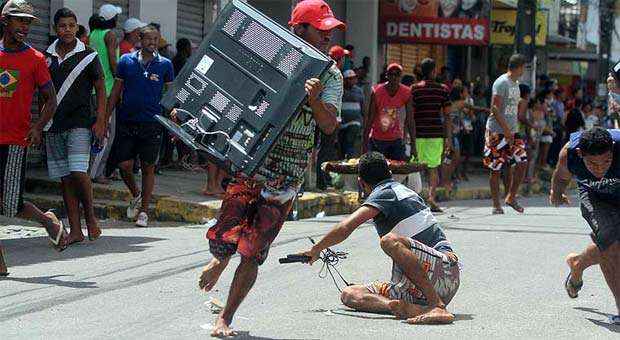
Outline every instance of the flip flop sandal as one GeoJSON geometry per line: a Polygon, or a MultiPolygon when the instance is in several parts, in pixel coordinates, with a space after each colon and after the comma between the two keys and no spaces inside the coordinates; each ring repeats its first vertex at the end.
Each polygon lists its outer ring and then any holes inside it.
{"type": "Polygon", "coordinates": [[[609,322],[614,325],[620,325],[620,315],[609,315],[608,318],[609,318],[609,322]]]}
{"type": "Polygon", "coordinates": [[[61,252],[67,248],[66,240],[67,234],[64,228],[64,225],[62,221],[58,219],[54,213],[50,211],[44,213],[49,217],[53,219],[55,224],[59,226],[58,232],[55,237],[49,236],[50,242],[54,249],[61,252]],[[61,245],[61,240],[65,239],[65,243],[61,245]]]}
{"type": "Polygon", "coordinates": [[[578,297],[578,293],[581,289],[583,286],[583,281],[582,281],[577,284],[573,283],[571,280],[571,273],[569,273],[565,281],[564,286],[567,293],[570,298],[574,299],[578,297]]]}
{"type": "Polygon", "coordinates": [[[523,213],[524,212],[524,208],[518,204],[519,203],[515,201],[513,202],[505,202],[505,204],[509,206],[519,213],[523,213]]]}

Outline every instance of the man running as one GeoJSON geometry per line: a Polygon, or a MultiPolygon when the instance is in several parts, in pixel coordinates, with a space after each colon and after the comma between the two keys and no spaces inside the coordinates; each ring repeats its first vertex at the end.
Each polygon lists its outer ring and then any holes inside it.
{"type": "MultiPolygon", "coordinates": [[[[61,223],[52,212],[43,213],[33,203],[23,201],[25,178],[27,146],[40,144],[43,127],[52,119],[57,106],[56,95],[43,54],[26,44],[25,40],[35,17],[33,6],[25,0],[9,0],[3,7],[0,18],[3,33],[0,42],[0,214],[9,217],[17,217],[37,221],[45,227],[54,246],[60,251],[66,248],[68,236],[61,223]],[[42,98],[40,118],[35,124],[31,124],[31,106],[34,93],[37,87],[42,98]]],[[[0,248],[0,276],[9,275],[0,248]]]]}
{"type": "Polygon", "coordinates": [[[308,251],[302,254],[311,257],[310,265],[317,260],[322,250],[345,241],[363,222],[373,219],[380,238],[381,249],[393,260],[392,279],[388,282],[376,282],[366,285],[356,285],[345,287],[340,298],[345,305],[356,310],[374,313],[392,313],[412,324],[438,324],[451,323],[455,317],[445,309],[456,293],[460,284],[458,259],[438,222],[419,195],[405,186],[394,180],[386,160],[380,153],[372,152],[362,156],[359,163],[359,178],[361,186],[368,197],[361,207],[343,221],[338,224],[319,242],[308,251]]]}
{"type": "MultiPolygon", "coordinates": [[[[259,170],[258,175],[252,178],[237,177],[228,185],[217,224],[208,230],[207,237],[214,258],[205,268],[200,278],[199,288],[205,291],[211,291],[232,256],[237,251],[242,257],[232,282],[225,308],[219,315],[212,333],[213,336],[230,336],[236,334],[230,327],[236,311],[255,283],[259,267],[266,259],[271,244],[278,234],[289,212],[294,198],[300,188],[308,162],[314,134],[317,127],[326,134],[334,133],[337,123],[337,114],[340,110],[343,87],[342,75],[335,65],[320,80],[315,78],[306,81],[305,88],[308,95],[308,105],[304,106],[283,133],[259,170]]],[[[305,0],[296,5],[289,24],[295,34],[323,52],[327,52],[333,29],[346,27],[343,23],[335,18],[329,6],[323,0],[305,0]]]]}
{"type": "Polygon", "coordinates": [[[499,190],[502,167],[515,165],[515,171],[512,171],[512,177],[509,181],[510,187],[504,203],[520,213],[524,213],[524,208],[519,205],[517,198],[519,188],[524,178],[527,166],[527,156],[523,136],[518,134],[518,107],[520,99],[520,92],[518,79],[523,75],[526,61],[522,55],[517,54],[510,57],[508,65],[508,71],[497,79],[493,85],[491,113],[487,121],[484,154],[484,165],[490,169],[490,186],[493,203],[492,214],[504,214],[499,198],[499,190]]]}
{"type": "MultiPolygon", "coordinates": [[[[616,306],[620,315],[620,153],[620,130],[607,130],[596,127],[584,132],[577,132],[572,134],[569,141],[560,152],[559,161],[553,174],[552,181],[552,188],[549,199],[550,203],[557,206],[569,202],[565,192],[572,176],[576,177],[579,189],[582,216],[589,224],[592,229],[591,237],[594,243],[590,245],[580,254],[570,253],[566,259],[570,272],[565,282],[566,291],[571,298],[576,298],[583,285],[582,276],[584,270],[591,266],[599,264],[605,278],[615,298],[616,306]]],[[[620,316],[611,317],[613,323],[620,324],[620,316]]]]}

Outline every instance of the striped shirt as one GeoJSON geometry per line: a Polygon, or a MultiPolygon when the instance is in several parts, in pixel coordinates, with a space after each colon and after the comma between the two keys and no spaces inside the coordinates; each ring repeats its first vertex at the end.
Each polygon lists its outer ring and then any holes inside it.
{"type": "MultiPolygon", "coordinates": [[[[314,146],[314,138],[316,123],[311,110],[308,106],[304,106],[292,121],[288,128],[284,131],[266,158],[264,163],[258,170],[258,179],[266,180],[270,185],[280,189],[287,187],[293,187],[298,188],[302,183],[304,174],[308,164],[310,151],[314,146]]],[[[343,90],[343,78],[339,69],[334,64],[321,79],[324,88],[320,96],[322,102],[336,107],[338,115],[341,109],[343,90]]]]}
{"type": "Polygon", "coordinates": [[[429,81],[422,81],[412,86],[412,97],[414,113],[414,119],[416,126],[416,138],[445,138],[442,110],[451,105],[449,98],[448,90],[446,86],[441,84],[429,81]]]}

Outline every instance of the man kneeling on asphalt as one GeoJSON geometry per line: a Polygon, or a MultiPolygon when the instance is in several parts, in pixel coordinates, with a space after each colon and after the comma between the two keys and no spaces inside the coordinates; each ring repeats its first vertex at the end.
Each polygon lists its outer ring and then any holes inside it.
{"type": "Polygon", "coordinates": [[[446,324],[454,321],[454,316],[445,309],[456,293],[460,284],[458,259],[439,224],[423,200],[418,194],[394,180],[386,160],[380,153],[372,152],[362,156],[359,165],[359,183],[368,197],[361,207],[343,221],[338,224],[319,242],[303,255],[311,256],[310,265],[317,260],[322,250],[342,242],[349,237],[356,228],[368,220],[373,219],[380,238],[381,249],[394,261],[391,282],[375,282],[370,284],[349,286],[342,292],[341,299],[346,306],[361,311],[375,313],[390,313],[412,324],[446,324]]]}

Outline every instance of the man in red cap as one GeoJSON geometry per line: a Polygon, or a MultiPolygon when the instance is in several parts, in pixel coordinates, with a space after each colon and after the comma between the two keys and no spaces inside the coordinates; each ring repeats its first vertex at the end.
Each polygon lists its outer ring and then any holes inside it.
{"type": "Polygon", "coordinates": [[[387,159],[403,161],[407,160],[404,138],[405,126],[409,131],[413,150],[415,150],[415,132],[411,124],[412,114],[411,91],[409,87],[401,84],[403,67],[395,62],[387,67],[387,82],[373,86],[369,109],[364,122],[364,142],[363,147],[369,151],[376,151],[384,155],[387,159]]]}
{"type": "Polygon", "coordinates": [[[350,52],[339,45],[335,45],[330,48],[329,52],[329,56],[335,61],[338,68],[342,71],[343,71],[344,61],[344,57],[350,55],[350,52]]]}
{"type": "MultiPolygon", "coordinates": [[[[257,277],[258,268],[266,259],[271,244],[278,234],[289,213],[294,198],[300,188],[309,159],[309,149],[313,144],[316,127],[326,134],[333,134],[338,123],[336,116],[340,110],[343,90],[343,78],[337,67],[332,66],[321,79],[312,78],[304,82],[309,101],[301,109],[281,136],[253,178],[235,178],[228,186],[216,225],[209,229],[207,236],[213,259],[205,268],[199,280],[199,288],[207,292],[213,288],[234,253],[241,254],[241,260],[232,281],[226,305],[219,315],[212,333],[213,336],[232,336],[236,333],[230,328],[235,312],[251,289],[257,277]]],[[[293,11],[289,25],[295,34],[326,54],[331,38],[331,31],[336,28],[344,28],[344,24],[335,18],[329,6],[321,0],[305,0],[297,5],[293,11]]]]}

